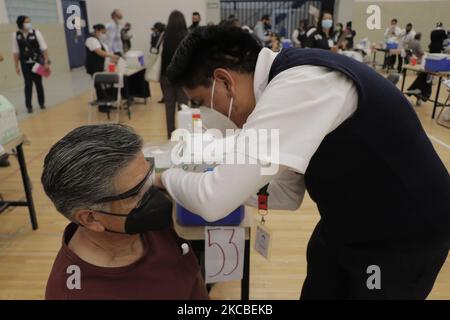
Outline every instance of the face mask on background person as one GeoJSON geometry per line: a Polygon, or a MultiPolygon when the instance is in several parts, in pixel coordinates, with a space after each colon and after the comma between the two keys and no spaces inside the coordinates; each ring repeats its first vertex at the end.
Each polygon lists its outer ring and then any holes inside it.
{"type": "Polygon", "coordinates": [[[32,30],[32,24],[30,23],[24,23],[23,26],[24,30],[28,31],[32,30]]]}
{"type": "Polygon", "coordinates": [[[331,29],[333,25],[333,20],[332,20],[326,19],[328,20],[322,20],[322,28],[325,29],[331,29]]]}
{"type": "Polygon", "coordinates": [[[105,33],[101,33],[99,36],[99,40],[103,42],[105,42],[107,38],[107,35],[105,33]]]}

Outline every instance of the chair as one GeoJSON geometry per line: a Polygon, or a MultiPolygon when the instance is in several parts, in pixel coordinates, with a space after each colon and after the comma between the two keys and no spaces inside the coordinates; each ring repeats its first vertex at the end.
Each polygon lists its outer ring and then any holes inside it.
{"type": "Polygon", "coordinates": [[[387,77],[387,81],[388,80],[394,84],[395,85],[397,85],[400,80],[401,76],[399,73],[395,72],[391,72],[387,77]]]}
{"type": "Polygon", "coordinates": [[[447,87],[447,90],[449,94],[446,101],[443,106],[437,118],[437,123],[441,126],[448,128],[450,128],[450,127],[446,122],[448,123],[449,121],[445,119],[443,120],[440,118],[445,114],[446,110],[448,112],[450,111],[446,108],[450,108],[450,79],[443,81],[444,85],[448,86],[447,87]]]}
{"type": "Polygon", "coordinates": [[[111,109],[117,109],[117,118],[116,122],[119,123],[120,117],[120,112],[122,109],[122,105],[121,90],[123,87],[123,76],[118,73],[103,72],[99,72],[94,74],[93,79],[93,84],[92,101],[88,104],[90,104],[89,113],[89,123],[91,123],[92,117],[92,107],[103,107],[107,108],[107,115],[109,121],[110,119],[110,113],[111,109]]]}

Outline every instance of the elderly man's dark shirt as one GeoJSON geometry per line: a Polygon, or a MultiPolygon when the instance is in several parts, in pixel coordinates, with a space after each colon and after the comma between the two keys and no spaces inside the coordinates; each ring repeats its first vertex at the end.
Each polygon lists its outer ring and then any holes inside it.
{"type": "Polygon", "coordinates": [[[73,299],[108,299],[139,299],[183,300],[188,299],[199,300],[208,298],[205,286],[200,274],[200,269],[192,248],[187,255],[183,255],[179,244],[183,242],[172,229],[166,231],[150,232],[142,235],[144,247],[144,254],[139,260],[128,266],[115,268],[108,268],[95,266],[79,258],[74,252],[69,249],[68,244],[78,227],[71,222],[65,229],[61,248],[54,263],[47,285],[45,298],[50,300],[73,299]],[[80,289],[76,288],[71,278],[74,274],[70,266],[78,266],[80,273],[80,289]]]}

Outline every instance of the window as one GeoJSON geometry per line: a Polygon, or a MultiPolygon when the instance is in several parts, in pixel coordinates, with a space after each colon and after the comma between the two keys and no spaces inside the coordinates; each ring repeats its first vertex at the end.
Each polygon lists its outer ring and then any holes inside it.
{"type": "Polygon", "coordinates": [[[29,16],[33,23],[59,23],[58,16],[56,0],[32,0],[34,1],[26,0],[5,0],[6,9],[10,23],[15,23],[18,16],[23,15],[29,16]]]}

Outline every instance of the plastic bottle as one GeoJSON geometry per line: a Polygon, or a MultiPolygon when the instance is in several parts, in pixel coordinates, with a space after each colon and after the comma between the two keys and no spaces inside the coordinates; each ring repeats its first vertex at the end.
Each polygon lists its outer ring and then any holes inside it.
{"type": "Polygon", "coordinates": [[[192,125],[193,133],[202,133],[202,128],[203,128],[200,110],[198,109],[191,109],[192,111],[192,125]]]}
{"type": "Polygon", "coordinates": [[[192,109],[187,106],[187,105],[182,104],[181,106],[181,110],[177,112],[178,126],[179,129],[184,129],[192,133],[193,131],[192,113],[192,109]]]}

